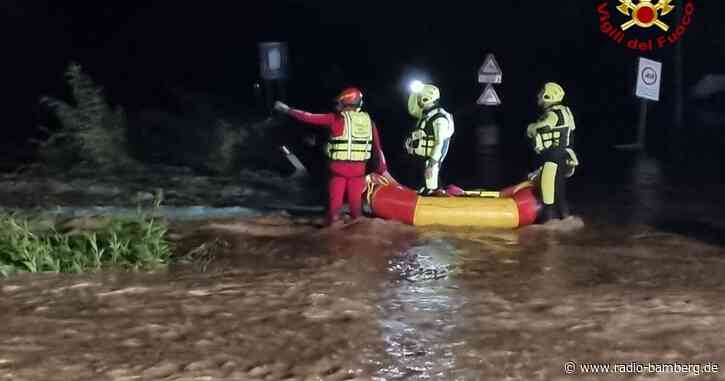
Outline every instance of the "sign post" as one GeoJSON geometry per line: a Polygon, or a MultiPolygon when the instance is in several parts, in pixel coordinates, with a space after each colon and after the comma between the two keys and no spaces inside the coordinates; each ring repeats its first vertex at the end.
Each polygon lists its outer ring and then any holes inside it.
{"type": "Polygon", "coordinates": [[[488,178],[494,184],[498,182],[501,176],[499,163],[500,157],[499,146],[501,137],[498,124],[496,118],[495,106],[501,105],[501,99],[497,93],[494,84],[502,84],[502,72],[501,68],[493,54],[487,54],[477,73],[478,82],[484,86],[483,91],[476,101],[477,104],[482,106],[479,111],[479,122],[475,130],[476,138],[476,153],[481,156],[481,160],[477,160],[477,164],[475,170],[477,176],[488,178]]]}
{"type": "Polygon", "coordinates": [[[642,103],[639,114],[639,125],[637,131],[637,144],[643,151],[645,148],[645,134],[647,127],[647,102],[651,100],[656,102],[660,100],[660,90],[662,82],[662,63],[644,58],[640,58],[637,67],[637,86],[636,95],[642,99],[642,103]]]}
{"type": "Polygon", "coordinates": [[[288,56],[286,43],[282,42],[261,42],[259,46],[260,74],[263,80],[267,104],[265,104],[270,111],[275,100],[280,100],[284,101],[286,97],[286,82],[288,75],[288,56]]]}
{"type": "Polygon", "coordinates": [[[636,82],[635,95],[641,99],[640,110],[637,131],[637,140],[635,144],[617,146],[617,148],[640,150],[645,150],[646,146],[646,133],[648,106],[649,101],[659,101],[661,89],[662,63],[644,58],[640,57],[637,69],[637,78],[636,82]]]}
{"type": "Polygon", "coordinates": [[[478,83],[486,83],[487,85],[484,91],[478,99],[476,104],[487,106],[497,106],[501,104],[501,101],[492,84],[498,84],[502,83],[502,71],[493,54],[488,54],[483,64],[479,69],[478,74],[478,83]]]}

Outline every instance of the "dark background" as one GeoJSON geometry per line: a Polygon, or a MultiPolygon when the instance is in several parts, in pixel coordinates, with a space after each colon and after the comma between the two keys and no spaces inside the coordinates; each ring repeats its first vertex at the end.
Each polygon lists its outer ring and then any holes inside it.
{"type": "MultiPolygon", "coordinates": [[[[3,150],[8,154],[37,133],[37,125],[53,124],[52,116],[37,102],[41,95],[64,96],[68,92],[63,74],[70,60],[78,62],[103,86],[110,101],[132,112],[149,107],[162,107],[173,89],[210,94],[228,104],[255,105],[254,85],[259,79],[257,42],[272,40],[288,41],[291,65],[288,100],[291,105],[317,112],[329,110],[331,98],[345,85],[358,85],[364,89],[367,107],[381,127],[385,149],[394,166],[403,161],[402,140],[412,123],[405,110],[407,81],[419,74],[441,87],[444,105],[456,116],[457,132],[450,161],[452,166],[466,167],[473,128],[481,116],[475,101],[483,88],[476,80],[476,73],[487,53],[494,53],[504,72],[504,83],[496,86],[504,104],[495,111],[496,122],[501,126],[506,150],[528,160],[529,150],[523,137],[526,125],[536,114],[534,95],[546,80],[562,83],[578,121],[577,144],[582,156],[589,161],[606,156],[612,145],[633,142],[640,101],[633,95],[638,52],[619,46],[599,31],[596,1],[472,1],[426,2],[362,1],[286,1],[206,2],[152,1],[143,5],[132,2],[70,2],[6,1],[2,7],[9,18],[5,56],[7,93],[12,99],[3,127],[3,150]]],[[[674,47],[667,47],[644,56],[664,62],[662,101],[651,106],[648,138],[652,152],[667,158],[677,154],[719,160],[725,132],[718,127],[700,125],[695,114],[701,107],[723,108],[722,100],[705,106],[688,97],[683,135],[676,135],[671,123],[674,97],[673,65],[674,47]]],[[[725,72],[725,28],[722,21],[724,7],[716,0],[698,0],[693,23],[683,38],[686,90],[705,74],[725,72]]]]}

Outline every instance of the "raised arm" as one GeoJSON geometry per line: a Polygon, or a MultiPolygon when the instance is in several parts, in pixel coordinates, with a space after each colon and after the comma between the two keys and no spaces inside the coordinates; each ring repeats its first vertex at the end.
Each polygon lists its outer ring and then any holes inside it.
{"type": "Polygon", "coordinates": [[[336,116],[334,113],[317,114],[309,113],[304,111],[293,109],[289,109],[288,115],[299,121],[309,124],[329,127],[335,122],[336,116]]]}
{"type": "Polygon", "coordinates": [[[336,115],[333,113],[317,114],[309,113],[304,111],[291,108],[287,105],[281,102],[277,101],[274,106],[274,109],[280,112],[284,113],[301,122],[309,124],[328,127],[332,126],[336,119],[336,115]]]}

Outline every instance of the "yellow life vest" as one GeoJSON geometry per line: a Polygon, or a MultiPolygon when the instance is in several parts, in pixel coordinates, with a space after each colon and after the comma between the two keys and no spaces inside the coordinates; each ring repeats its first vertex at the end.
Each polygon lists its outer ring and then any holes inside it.
{"type": "Polygon", "coordinates": [[[433,154],[433,150],[438,142],[435,135],[434,123],[437,119],[444,118],[452,125],[452,119],[451,115],[441,108],[437,108],[424,115],[418,122],[415,130],[413,130],[408,140],[408,152],[415,155],[425,158],[430,158],[433,154]]]}
{"type": "Polygon", "coordinates": [[[560,147],[565,148],[569,146],[571,133],[575,128],[574,116],[568,107],[561,105],[555,105],[547,110],[545,115],[540,122],[532,125],[532,136],[535,152],[540,153],[548,149],[560,147]]]}
{"type": "Polygon", "coordinates": [[[365,161],[371,159],[373,133],[372,128],[372,122],[370,117],[366,112],[346,111],[341,113],[344,119],[344,127],[343,134],[335,137],[331,137],[327,145],[327,155],[330,159],[338,161],[365,161]]]}

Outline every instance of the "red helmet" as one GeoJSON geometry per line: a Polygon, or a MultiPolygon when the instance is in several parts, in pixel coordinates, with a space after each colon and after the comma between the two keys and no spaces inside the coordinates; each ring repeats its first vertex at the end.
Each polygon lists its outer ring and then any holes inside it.
{"type": "Polygon", "coordinates": [[[357,108],[362,107],[363,99],[363,94],[358,88],[354,87],[348,87],[343,90],[335,99],[338,105],[344,107],[355,107],[357,108]]]}

